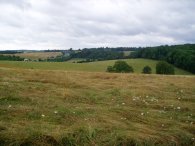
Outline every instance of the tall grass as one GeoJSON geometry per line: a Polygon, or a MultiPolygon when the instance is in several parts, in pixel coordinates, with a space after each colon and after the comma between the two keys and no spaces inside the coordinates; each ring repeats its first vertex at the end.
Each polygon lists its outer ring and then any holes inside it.
{"type": "Polygon", "coordinates": [[[37,70],[5,68],[0,68],[0,145],[70,145],[74,146],[81,145],[119,146],[134,145],[187,145],[189,146],[194,144],[195,100],[194,102],[195,88],[195,76],[168,76],[152,75],[122,74],[96,73],[73,71],[37,70]]]}

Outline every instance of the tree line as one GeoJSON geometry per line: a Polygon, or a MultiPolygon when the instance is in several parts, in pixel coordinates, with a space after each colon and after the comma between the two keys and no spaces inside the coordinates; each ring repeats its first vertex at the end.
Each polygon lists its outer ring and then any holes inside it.
{"type": "Polygon", "coordinates": [[[19,56],[9,55],[0,55],[0,60],[4,60],[15,61],[23,61],[25,59],[20,57],[19,56]]]}
{"type": "Polygon", "coordinates": [[[76,53],[74,53],[70,54],[71,58],[82,58],[94,60],[99,60],[97,61],[104,60],[108,60],[119,59],[123,59],[124,57],[124,53],[120,51],[112,51],[101,48],[97,49],[96,48],[92,49],[84,49],[76,53]]]}
{"type": "Polygon", "coordinates": [[[130,58],[145,58],[159,60],[163,60],[178,67],[193,73],[195,73],[195,45],[191,44],[186,44],[184,45],[165,46],[153,47],[149,47],[141,49],[130,54],[130,58]]]}
{"type": "MultiPolygon", "coordinates": [[[[157,60],[162,60],[167,62],[173,65],[193,73],[195,73],[195,44],[185,44],[183,45],[174,45],[170,46],[166,45],[164,46],[150,47],[123,47],[111,48],[107,47],[93,48],[86,48],[82,49],[74,50],[72,48],[68,50],[54,50],[57,51],[62,52],[63,55],[55,57],[56,58],[51,58],[41,61],[58,62],[62,62],[75,58],[81,58],[86,60],[79,62],[79,63],[95,61],[108,60],[122,59],[133,58],[145,58],[157,60]],[[128,56],[124,56],[124,51],[134,51],[128,56]]],[[[0,55],[0,60],[22,61],[24,59],[19,57],[13,56],[6,56],[0,55]]],[[[16,52],[12,50],[13,51],[1,51],[0,54],[9,54],[16,53],[16,52]]],[[[53,50],[45,50],[45,52],[55,51],[53,50]]]]}

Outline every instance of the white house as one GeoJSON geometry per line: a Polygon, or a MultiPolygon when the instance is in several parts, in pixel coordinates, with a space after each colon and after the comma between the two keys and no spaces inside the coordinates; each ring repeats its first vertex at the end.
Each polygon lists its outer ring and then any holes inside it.
{"type": "Polygon", "coordinates": [[[30,60],[25,58],[24,61],[27,62],[30,60]]]}

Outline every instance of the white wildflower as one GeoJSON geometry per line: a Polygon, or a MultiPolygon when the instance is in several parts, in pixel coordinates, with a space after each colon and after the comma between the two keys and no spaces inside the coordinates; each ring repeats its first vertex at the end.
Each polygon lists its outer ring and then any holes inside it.
{"type": "Polygon", "coordinates": [[[142,117],[144,114],[145,113],[141,113],[142,117]]]}
{"type": "Polygon", "coordinates": [[[59,111],[54,111],[55,114],[59,113],[57,112],[59,111]]]}
{"type": "Polygon", "coordinates": [[[180,108],[182,107],[177,107],[178,110],[182,109],[180,108]]]}
{"type": "Polygon", "coordinates": [[[162,110],[160,111],[158,112],[160,113],[166,113],[166,112],[162,110]]]}
{"type": "Polygon", "coordinates": [[[122,103],[122,105],[125,105],[125,103],[122,103]]]}
{"type": "Polygon", "coordinates": [[[179,100],[182,98],[178,97],[178,101],[179,100]]]}
{"type": "Polygon", "coordinates": [[[72,113],[75,114],[75,112],[72,113]]]}
{"type": "Polygon", "coordinates": [[[164,127],[164,124],[162,124],[162,127],[164,127]]]}
{"type": "Polygon", "coordinates": [[[12,106],[13,105],[9,105],[8,108],[11,108],[12,106]]]}
{"type": "Polygon", "coordinates": [[[40,116],[45,117],[45,115],[43,114],[40,116]]]}

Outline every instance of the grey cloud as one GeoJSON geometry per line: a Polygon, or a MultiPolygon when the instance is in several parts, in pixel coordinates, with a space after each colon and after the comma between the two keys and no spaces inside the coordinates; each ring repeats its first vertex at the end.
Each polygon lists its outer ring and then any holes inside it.
{"type": "Polygon", "coordinates": [[[23,9],[26,8],[30,7],[30,3],[27,2],[27,0],[0,0],[0,5],[4,5],[2,4],[7,5],[11,5],[19,7],[23,9]]]}
{"type": "Polygon", "coordinates": [[[97,0],[47,0],[0,0],[0,9],[6,13],[0,13],[0,31],[4,33],[0,33],[0,49],[7,47],[7,49],[21,48],[38,49],[43,49],[58,48],[67,49],[71,47],[76,48],[110,46],[145,46],[166,44],[189,43],[195,43],[195,18],[195,0],[171,0],[97,0]]]}

